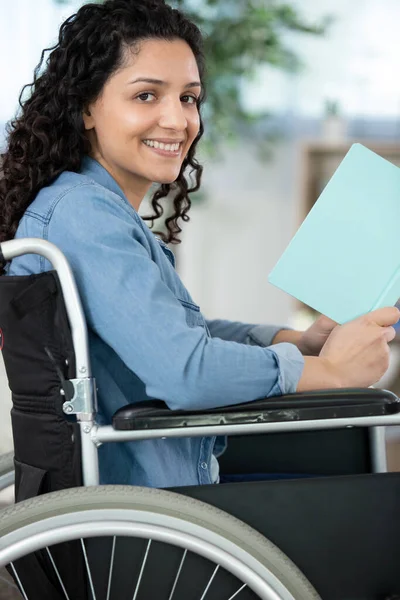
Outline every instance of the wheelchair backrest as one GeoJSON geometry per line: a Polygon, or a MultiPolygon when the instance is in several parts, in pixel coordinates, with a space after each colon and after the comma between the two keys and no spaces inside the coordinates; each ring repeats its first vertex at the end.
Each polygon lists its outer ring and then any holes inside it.
{"type": "Polygon", "coordinates": [[[0,276],[0,324],[4,361],[12,397],[13,407],[11,413],[14,443],[16,484],[16,502],[44,493],[81,485],[80,440],[78,426],[63,413],[62,405],[65,400],[61,392],[62,380],[74,377],[75,369],[75,359],[70,329],[60,286],[56,272],[51,271],[36,275],[12,277],[0,276]]]}

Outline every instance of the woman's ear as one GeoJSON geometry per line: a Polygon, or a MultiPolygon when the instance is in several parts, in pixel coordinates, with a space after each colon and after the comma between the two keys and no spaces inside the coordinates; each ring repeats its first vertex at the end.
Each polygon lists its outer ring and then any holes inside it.
{"type": "Polygon", "coordinates": [[[94,128],[94,120],[89,107],[86,107],[83,112],[83,118],[85,129],[86,130],[90,130],[94,128]]]}

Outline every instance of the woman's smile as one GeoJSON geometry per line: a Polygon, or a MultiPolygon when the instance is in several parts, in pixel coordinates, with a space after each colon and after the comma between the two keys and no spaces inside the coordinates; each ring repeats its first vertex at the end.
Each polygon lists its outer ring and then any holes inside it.
{"type": "Polygon", "coordinates": [[[143,144],[151,151],[161,156],[168,158],[176,158],[180,157],[181,153],[182,146],[182,142],[169,142],[167,143],[155,140],[143,140],[143,144]]]}

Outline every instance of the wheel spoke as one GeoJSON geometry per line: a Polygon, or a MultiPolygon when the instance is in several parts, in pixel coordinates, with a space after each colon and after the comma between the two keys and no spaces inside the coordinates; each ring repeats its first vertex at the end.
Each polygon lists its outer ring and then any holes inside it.
{"type": "Polygon", "coordinates": [[[219,565],[217,565],[208,583],[200,600],[204,600],[205,597],[209,589],[216,574],[219,569],[219,565]]]}
{"type": "Polygon", "coordinates": [[[24,589],[16,570],[12,562],[11,561],[10,565],[13,572],[14,576],[18,583],[20,590],[21,591],[23,595],[25,600],[29,600],[24,589]]]}
{"type": "Polygon", "coordinates": [[[53,567],[56,573],[58,579],[63,591],[65,596],[67,600],[70,600],[64,585],[61,577],[55,563],[53,558],[48,547],[46,547],[47,552],[51,561],[53,567]]]}
{"type": "Polygon", "coordinates": [[[84,556],[85,563],[90,585],[91,591],[93,598],[93,600],[96,600],[96,596],[95,592],[91,573],[89,565],[88,559],[84,542],[82,538],[80,539],[84,556]]]}
{"type": "Polygon", "coordinates": [[[247,584],[243,584],[238,591],[233,594],[228,600],[232,600],[237,597],[242,590],[247,587],[247,584]]]}
{"type": "Polygon", "coordinates": [[[187,554],[187,549],[185,549],[175,580],[168,600],[172,600],[177,584],[183,565],[184,562],[187,554]]]}
{"type": "Polygon", "coordinates": [[[108,584],[107,595],[106,600],[109,600],[110,596],[111,588],[112,575],[114,562],[115,549],[116,543],[116,536],[114,536],[113,539],[111,555],[110,564],[109,575],[108,584]]]}
{"type": "Polygon", "coordinates": [[[152,541],[153,540],[149,539],[146,549],[145,555],[142,564],[138,580],[134,594],[133,599],[134,600],[136,600],[140,585],[144,570],[147,559],[149,553],[150,547],[152,541]]]}

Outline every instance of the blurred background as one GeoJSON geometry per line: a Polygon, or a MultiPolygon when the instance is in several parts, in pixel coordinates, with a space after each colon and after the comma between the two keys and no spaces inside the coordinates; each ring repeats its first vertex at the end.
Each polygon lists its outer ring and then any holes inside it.
{"type": "MultiPolygon", "coordinates": [[[[283,324],[304,329],[314,317],[308,309],[268,283],[268,275],[351,144],[357,140],[400,166],[400,53],[398,49],[398,24],[400,20],[400,2],[396,0],[232,0],[171,0],[170,4],[181,7],[198,23],[206,37],[209,97],[204,112],[207,133],[200,150],[200,161],[204,166],[202,189],[193,200],[190,223],[183,226],[183,243],[175,249],[179,273],[206,317],[283,324]]],[[[42,51],[56,42],[59,25],[83,4],[83,0],[0,0],[0,148],[5,145],[5,126],[18,110],[18,97],[24,85],[31,82],[42,51]]],[[[8,390],[6,380],[2,373],[0,415],[5,430],[0,438],[0,452],[10,446],[8,390]]],[[[380,385],[398,392],[399,351],[394,341],[391,367],[380,385]]]]}

